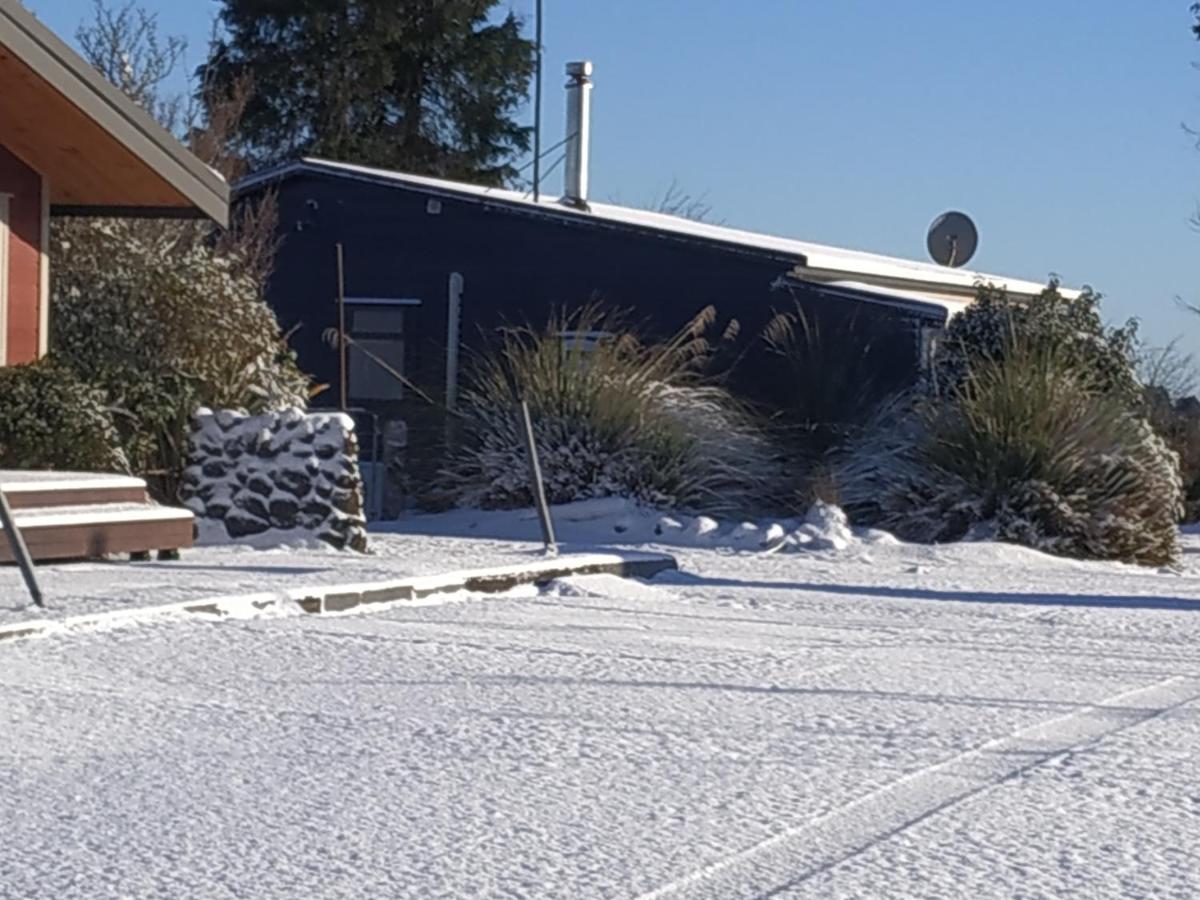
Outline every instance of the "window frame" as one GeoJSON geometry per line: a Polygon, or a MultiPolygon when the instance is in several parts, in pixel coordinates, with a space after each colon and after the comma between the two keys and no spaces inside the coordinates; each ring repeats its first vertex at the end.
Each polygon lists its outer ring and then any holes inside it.
{"type": "Polygon", "coordinates": [[[357,404],[390,403],[404,401],[406,392],[404,383],[383,368],[373,355],[383,359],[405,377],[408,360],[407,345],[411,319],[406,313],[423,305],[420,299],[406,298],[348,297],[344,301],[348,313],[347,334],[350,339],[347,370],[347,399],[357,404]],[[399,325],[398,330],[365,329],[357,326],[358,313],[379,310],[398,313],[399,325]],[[393,346],[398,345],[399,365],[378,346],[381,342],[387,342],[393,346]],[[365,373],[374,373],[374,377],[383,379],[395,389],[383,397],[384,390],[372,390],[372,385],[377,386],[383,382],[372,381],[372,376],[365,373]]]}
{"type": "Polygon", "coordinates": [[[568,352],[577,352],[583,354],[589,354],[595,351],[598,346],[606,341],[610,341],[618,336],[613,332],[602,330],[579,330],[569,329],[558,332],[557,336],[561,343],[564,350],[568,352]]]}

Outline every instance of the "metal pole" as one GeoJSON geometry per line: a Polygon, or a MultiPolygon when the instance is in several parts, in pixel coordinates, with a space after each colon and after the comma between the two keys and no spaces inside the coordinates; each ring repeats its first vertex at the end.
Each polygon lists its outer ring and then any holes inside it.
{"type": "Polygon", "coordinates": [[[522,399],[520,406],[524,433],[531,474],[531,486],[541,525],[546,554],[557,555],[558,549],[552,520],[547,502],[528,402],[522,399]]]}
{"type": "Polygon", "coordinates": [[[347,374],[347,351],[345,309],[344,253],[342,243],[336,243],[337,266],[338,313],[339,319],[338,331],[339,337],[339,374],[340,406],[341,412],[346,412],[348,405],[347,374]]]}
{"type": "Polygon", "coordinates": [[[32,558],[16,523],[4,492],[0,488],[0,525],[2,525],[14,558],[18,565],[26,585],[35,605],[40,608],[44,608],[43,596],[36,580],[32,558]]]}
{"type": "Polygon", "coordinates": [[[456,420],[459,388],[458,384],[461,341],[461,323],[464,280],[461,273],[454,272],[449,276],[446,364],[446,396],[445,401],[446,411],[443,434],[447,451],[454,443],[457,432],[456,420]]]}
{"type": "Polygon", "coordinates": [[[533,172],[533,198],[535,203],[540,200],[541,130],[542,107],[543,33],[543,0],[536,0],[535,12],[536,46],[535,71],[534,149],[533,172]]]}
{"type": "Polygon", "coordinates": [[[458,386],[461,333],[462,301],[464,289],[464,279],[460,273],[454,272],[449,276],[448,291],[446,370],[446,407],[452,413],[457,410],[458,400],[458,386]]]}

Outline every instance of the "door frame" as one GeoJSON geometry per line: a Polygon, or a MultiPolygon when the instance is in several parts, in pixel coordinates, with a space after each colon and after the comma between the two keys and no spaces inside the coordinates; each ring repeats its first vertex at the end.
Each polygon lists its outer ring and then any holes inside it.
{"type": "Polygon", "coordinates": [[[7,355],[9,320],[9,263],[11,236],[10,222],[11,194],[0,191],[0,366],[7,365],[7,355]]]}

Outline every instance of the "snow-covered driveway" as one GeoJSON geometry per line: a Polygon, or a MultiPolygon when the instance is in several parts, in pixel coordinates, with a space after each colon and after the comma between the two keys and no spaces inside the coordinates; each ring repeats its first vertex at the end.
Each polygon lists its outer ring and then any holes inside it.
{"type": "Polygon", "coordinates": [[[1056,561],[1014,548],[968,545],[940,549],[880,546],[827,555],[762,556],[698,550],[681,554],[686,571],[643,585],[600,576],[560,582],[544,592],[388,610],[369,615],[175,623],[22,642],[0,648],[0,895],[15,897],[179,896],[206,897],[1069,896],[1196,896],[1200,883],[1200,576],[1056,561]]]}

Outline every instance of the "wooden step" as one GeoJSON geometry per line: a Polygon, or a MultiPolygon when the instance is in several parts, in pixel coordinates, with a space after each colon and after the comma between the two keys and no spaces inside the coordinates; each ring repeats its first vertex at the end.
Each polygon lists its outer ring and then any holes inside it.
{"type": "MultiPolygon", "coordinates": [[[[194,516],[187,510],[160,506],[152,503],[107,503],[101,504],[31,508],[14,511],[14,517],[34,561],[93,558],[102,556],[190,548],[194,539],[194,516]]],[[[13,558],[8,540],[0,527],[0,563],[12,562],[13,558]]]]}
{"type": "Polygon", "coordinates": [[[120,475],[66,472],[0,470],[0,486],[13,510],[55,507],[70,507],[112,503],[146,503],[148,499],[146,484],[142,479],[120,475]]]}

